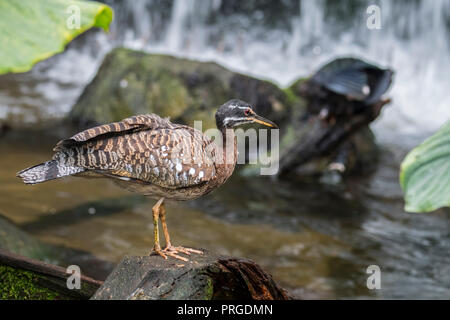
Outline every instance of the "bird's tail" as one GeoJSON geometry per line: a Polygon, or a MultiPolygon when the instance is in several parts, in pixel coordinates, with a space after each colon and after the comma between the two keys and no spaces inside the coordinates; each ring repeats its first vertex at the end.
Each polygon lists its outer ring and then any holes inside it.
{"type": "Polygon", "coordinates": [[[61,166],[57,160],[51,160],[26,169],[25,169],[17,173],[17,176],[21,178],[25,184],[35,184],[43,182],[78,173],[83,171],[86,169],[79,167],[68,167],[63,165],[61,166]]]}

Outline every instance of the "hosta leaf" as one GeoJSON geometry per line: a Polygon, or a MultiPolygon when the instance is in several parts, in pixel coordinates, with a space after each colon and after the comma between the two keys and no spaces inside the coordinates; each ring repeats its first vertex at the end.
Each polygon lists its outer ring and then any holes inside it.
{"type": "Polygon", "coordinates": [[[93,27],[100,27],[107,31],[113,15],[112,9],[106,5],[92,1],[58,0],[0,0],[0,74],[11,72],[25,72],[31,69],[34,64],[64,50],[65,45],[81,33],[93,27]]]}
{"type": "Polygon", "coordinates": [[[450,120],[436,133],[410,152],[406,157],[401,165],[400,182],[405,194],[405,210],[411,212],[429,212],[445,206],[450,206],[450,120]]]}

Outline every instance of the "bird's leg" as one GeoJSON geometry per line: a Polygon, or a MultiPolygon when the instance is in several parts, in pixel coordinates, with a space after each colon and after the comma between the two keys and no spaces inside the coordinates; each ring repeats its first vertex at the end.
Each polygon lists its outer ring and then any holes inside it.
{"type": "Polygon", "coordinates": [[[166,212],[164,203],[162,203],[159,210],[161,222],[163,229],[164,235],[166,242],[166,247],[162,251],[166,254],[185,261],[189,261],[185,258],[181,257],[176,254],[178,253],[184,253],[188,255],[191,253],[203,254],[202,253],[201,251],[189,248],[185,248],[180,246],[176,247],[172,246],[166,222],[166,212]]]}
{"type": "Polygon", "coordinates": [[[158,221],[160,213],[160,209],[161,205],[163,202],[164,198],[162,198],[153,206],[152,211],[153,216],[154,236],[154,246],[152,251],[151,254],[157,254],[161,256],[167,260],[167,256],[162,252],[159,242],[159,232],[158,221]]]}
{"type": "Polygon", "coordinates": [[[166,242],[166,247],[171,247],[171,242],[170,237],[167,226],[166,219],[166,212],[164,203],[163,202],[160,208],[160,216],[161,222],[163,229],[164,235],[166,242]]]}

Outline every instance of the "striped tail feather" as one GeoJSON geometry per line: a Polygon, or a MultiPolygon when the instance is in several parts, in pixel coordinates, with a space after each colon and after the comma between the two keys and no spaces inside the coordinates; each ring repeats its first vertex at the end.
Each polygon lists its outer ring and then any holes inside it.
{"type": "Polygon", "coordinates": [[[26,169],[25,169],[17,173],[17,176],[21,178],[25,184],[35,184],[55,179],[66,176],[71,175],[85,171],[85,169],[81,167],[77,167],[73,166],[70,167],[66,166],[60,166],[57,160],[51,160],[26,169]]]}

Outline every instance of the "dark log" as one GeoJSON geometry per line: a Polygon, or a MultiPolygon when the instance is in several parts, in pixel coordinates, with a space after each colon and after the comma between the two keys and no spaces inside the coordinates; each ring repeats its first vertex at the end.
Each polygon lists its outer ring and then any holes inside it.
{"type": "Polygon", "coordinates": [[[378,117],[383,106],[391,101],[389,100],[382,100],[367,108],[365,112],[352,115],[348,118],[339,121],[330,126],[326,124],[318,118],[315,118],[312,123],[308,128],[308,133],[302,136],[300,142],[293,145],[284,152],[280,157],[279,176],[287,175],[306,163],[312,159],[328,155],[339,148],[341,144],[354,134],[378,117]]]}
{"type": "Polygon", "coordinates": [[[58,266],[49,264],[0,249],[0,298],[9,299],[89,299],[101,285],[103,282],[81,275],[80,277],[81,289],[69,289],[67,285],[67,279],[72,274],[66,273],[66,269],[58,266]]]}
{"type": "Polygon", "coordinates": [[[213,300],[218,299],[273,300],[284,300],[292,298],[287,292],[274,282],[272,277],[251,260],[234,258],[216,255],[204,250],[202,255],[194,254],[189,256],[190,262],[184,262],[170,257],[166,260],[159,256],[138,256],[125,257],[115,268],[92,298],[97,300],[112,299],[140,300],[169,299],[213,300]]]}

